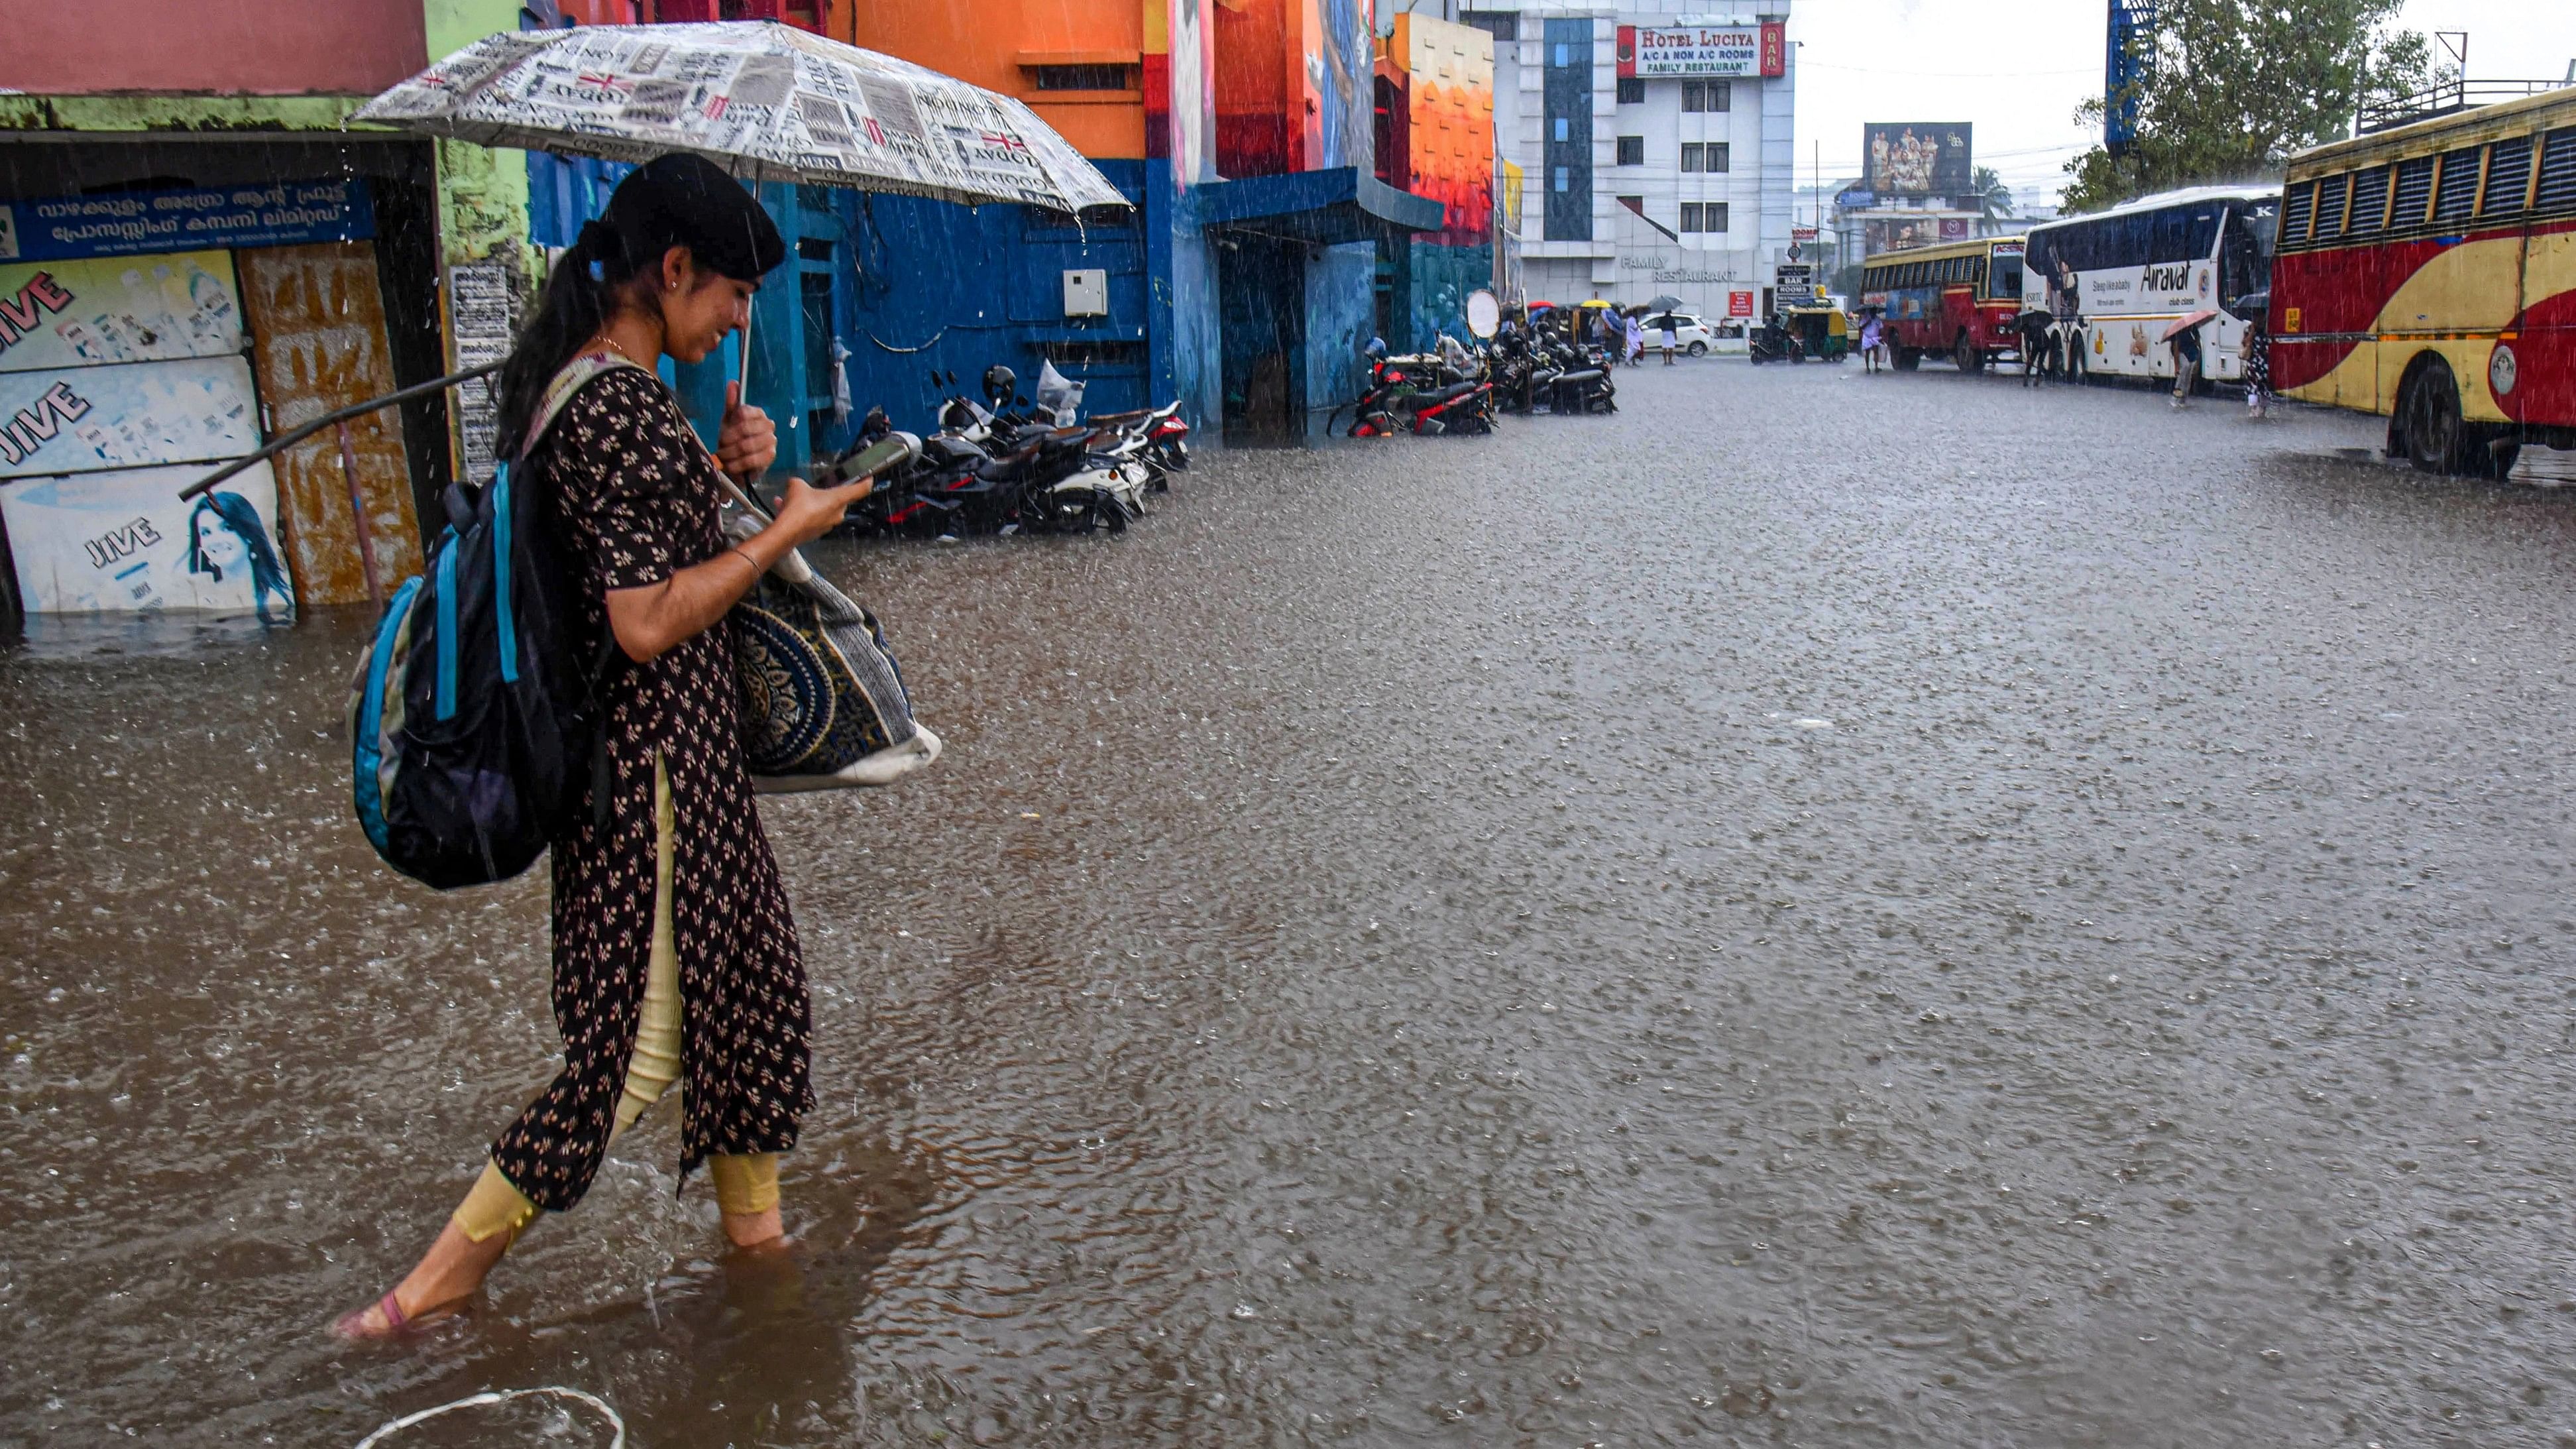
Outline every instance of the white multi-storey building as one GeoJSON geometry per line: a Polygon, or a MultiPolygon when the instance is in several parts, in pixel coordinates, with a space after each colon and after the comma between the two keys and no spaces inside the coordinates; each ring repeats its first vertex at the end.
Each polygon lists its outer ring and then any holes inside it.
{"type": "Polygon", "coordinates": [[[1598,297],[1625,304],[1673,295],[1714,322],[1762,315],[1792,242],[1796,46],[1786,37],[1790,0],[1765,0],[1727,9],[1721,0],[1470,0],[1461,18],[1495,34],[1494,115],[1496,156],[1520,166],[1524,179],[1521,245],[1526,296],[1565,304],[1598,297]]]}

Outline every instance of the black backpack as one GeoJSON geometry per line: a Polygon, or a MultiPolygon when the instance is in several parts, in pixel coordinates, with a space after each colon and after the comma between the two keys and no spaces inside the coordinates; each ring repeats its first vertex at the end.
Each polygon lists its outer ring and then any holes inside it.
{"type": "MultiPolygon", "coordinates": [[[[519,874],[573,824],[584,785],[592,787],[594,816],[605,813],[607,757],[600,727],[606,673],[618,655],[612,637],[582,641],[572,584],[555,547],[541,489],[517,485],[505,460],[487,487],[453,484],[443,497],[448,519],[425,574],[408,579],[391,600],[353,682],[350,706],[354,809],[368,838],[386,864],[439,890],[503,881],[519,874]]],[[[522,462],[566,401],[613,362],[584,355],[557,374],[519,452],[522,462]]]]}

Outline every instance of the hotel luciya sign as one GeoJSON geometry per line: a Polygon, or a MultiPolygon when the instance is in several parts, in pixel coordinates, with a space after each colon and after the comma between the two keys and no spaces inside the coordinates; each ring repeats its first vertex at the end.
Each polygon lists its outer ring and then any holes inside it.
{"type": "Polygon", "coordinates": [[[1617,75],[1622,78],[1700,77],[1779,78],[1786,74],[1785,21],[1741,24],[1676,24],[1664,26],[1621,25],[1617,33],[1617,75]]]}

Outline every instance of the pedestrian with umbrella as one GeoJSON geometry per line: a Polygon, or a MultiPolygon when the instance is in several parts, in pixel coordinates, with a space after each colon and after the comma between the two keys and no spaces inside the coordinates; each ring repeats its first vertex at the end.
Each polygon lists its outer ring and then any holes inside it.
{"type": "Polygon", "coordinates": [[[538,1212],[570,1210],[590,1188],[610,1144],[675,1084],[683,1083],[680,1180],[708,1165],[728,1241],[750,1251],[783,1245],[777,1167],[814,1103],[809,1064],[810,999],[796,926],[756,808],[744,754],[732,606],[793,548],[830,530],[870,484],[816,489],[793,479],[765,528],[732,538],[719,523],[727,476],[756,480],[776,460],[776,428],[732,386],[714,451],[701,444],[655,368],[661,358],[698,363],[749,322],[750,298],[787,247],[741,178],[836,182],[967,201],[1015,201],[1067,211],[1124,201],[1091,166],[1019,104],[924,70],[769,23],[586,27],[487,37],[383,96],[359,114],[437,135],[642,162],[560,258],[502,370],[498,447],[550,501],[551,532],[587,638],[615,643],[603,710],[605,762],[551,853],[553,1006],[564,1048],[561,1071],[494,1143],[482,1173],[408,1276],[334,1325],[348,1339],[385,1339],[460,1309],[538,1212]],[[568,67],[622,77],[628,85],[573,88],[551,82],[568,67]],[[853,127],[923,143],[869,152],[852,141],[853,127]]]}
{"type": "Polygon", "coordinates": [[[2172,348],[2175,370],[2175,384],[2170,404],[2176,410],[2187,407],[2189,398],[2196,385],[2202,361],[2202,348],[2199,332],[2200,327],[2217,316],[2215,311],[2200,309],[2175,322],[2166,332],[2165,339],[2172,348]]]}

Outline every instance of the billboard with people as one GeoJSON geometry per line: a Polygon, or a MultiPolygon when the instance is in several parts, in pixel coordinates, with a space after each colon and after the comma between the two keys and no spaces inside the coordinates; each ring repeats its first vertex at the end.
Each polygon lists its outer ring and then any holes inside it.
{"type": "Polygon", "coordinates": [[[1965,123],[1871,123],[1864,126],[1865,189],[1880,197],[1973,196],[1972,125],[1965,123]]]}

